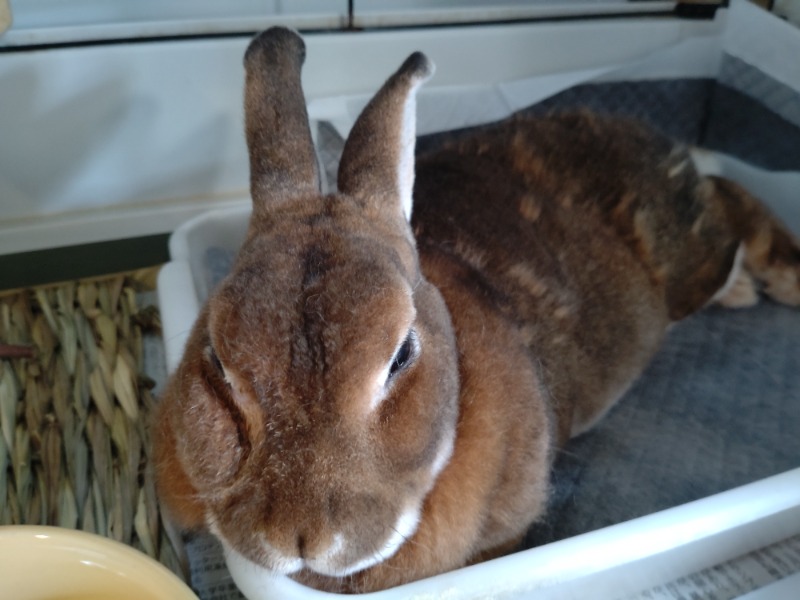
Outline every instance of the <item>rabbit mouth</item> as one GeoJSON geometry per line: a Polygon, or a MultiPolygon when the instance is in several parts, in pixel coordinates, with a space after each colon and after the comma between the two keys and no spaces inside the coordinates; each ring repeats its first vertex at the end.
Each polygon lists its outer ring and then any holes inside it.
{"type": "Polygon", "coordinates": [[[370,555],[350,563],[341,563],[339,558],[347,555],[347,545],[342,534],[336,534],[332,545],[318,557],[311,558],[305,561],[305,566],[318,574],[334,577],[345,577],[379,564],[394,555],[399,549],[416,531],[420,518],[420,513],[417,508],[407,510],[400,515],[392,529],[392,533],[382,545],[370,555]]]}
{"type": "Polygon", "coordinates": [[[350,547],[344,535],[340,533],[334,534],[331,544],[323,551],[314,556],[305,558],[288,556],[276,549],[267,540],[262,540],[261,556],[266,564],[258,564],[238,551],[222,536],[215,532],[223,547],[226,562],[240,566],[245,565],[245,569],[254,574],[259,573],[265,576],[284,575],[291,575],[306,569],[323,576],[334,577],[345,577],[379,564],[394,555],[399,549],[415,532],[420,519],[419,509],[408,509],[401,514],[393,526],[391,535],[370,555],[352,560],[350,547]]]}
{"type": "Polygon", "coordinates": [[[290,557],[277,550],[267,540],[262,540],[260,552],[261,557],[268,567],[237,551],[234,547],[219,530],[216,526],[208,526],[214,536],[220,541],[225,559],[229,565],[233,564],[253,573],[290,575],[304,569],[305,561],[299,557],[290,557]]]}

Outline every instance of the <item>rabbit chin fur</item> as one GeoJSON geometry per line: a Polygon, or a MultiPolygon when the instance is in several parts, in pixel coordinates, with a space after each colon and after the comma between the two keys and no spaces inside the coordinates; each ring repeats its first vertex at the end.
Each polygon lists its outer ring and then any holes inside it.
{"type": "Polygon", "coordinates": [[[443,145],[414,163],[415,90],[432,74],[432,65],[421,53],[412,54],[377,93],[352,128],[341,159],[337,194],[322,196],[299,76],[306,48],[297,34],[276,27],[258,36],[246,50],[245,118],[254,209],[247,235],[230,275],[212,293],[191,333],[182,362],[168,382],[153,421],[154,461],[158,491],[166,513],[185,528],[207,528],[222,540],[229,556],[324,590],[350,592],[376,591],[512,551],[545,507],[554,448],[593,424],[636,378],[660,344],[668,325],[705,306],[716,294],[729,297],[743,273],[779,302],[800,303],[797,242],[743,189],[720,178],[699,176],[686,150],[632,121],[575,113],[536,118],[517,116],[443,145]]]}

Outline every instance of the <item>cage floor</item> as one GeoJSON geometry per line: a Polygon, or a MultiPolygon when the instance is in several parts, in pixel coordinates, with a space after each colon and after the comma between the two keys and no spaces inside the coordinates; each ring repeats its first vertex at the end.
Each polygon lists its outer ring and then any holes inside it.
{"type": "Polygon", "coordinates": [[[735,310],[710,307],[677,324],[648,368],[614,409],[591,431],[571,441],[558,455],[553,472],[553,491],[547,516],[528,534],[528,546],[554,541],[688,502],[800,466],[800,352],[800,310],[762,300],[756,307],[735,310]]]}

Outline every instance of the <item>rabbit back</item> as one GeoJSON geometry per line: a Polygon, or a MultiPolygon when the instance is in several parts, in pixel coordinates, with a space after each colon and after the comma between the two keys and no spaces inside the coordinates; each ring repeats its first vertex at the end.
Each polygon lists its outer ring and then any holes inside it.
{"type": "MultiPolygon", "coordinates": [[[[538,117],[517,116],[418,158],[413,222],[421,253],[442,253],[465,265],[477,294],[513,323],[540,367],[553,401],[561,441],[590,427],[624,392],[657,350],[668,325],[704,306],[725,283],[731,271],[740,241],[731,226],[713,183],[697,174],[687,149],[633,121],[581,112],[538,117]]],[[[436,273],[426,273],[435,282],[436,273]]]]}

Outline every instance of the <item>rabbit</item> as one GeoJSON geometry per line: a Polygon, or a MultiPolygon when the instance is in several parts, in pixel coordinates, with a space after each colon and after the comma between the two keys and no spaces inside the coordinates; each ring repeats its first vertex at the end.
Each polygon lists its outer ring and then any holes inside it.
{"type": "Polygon", "coordinates": [[[777,301],[800,304],[799,243],[758,201],[734,182],[697,173],[690,150],[633,121],[578,111],[541,117],[515,115],[415,159],[415,97],[435,68],[422,53],[412,53],[365,107],[346,141],[338,173],[338,193],[322,195],[300,78],[306,50],[301,37],[291,30],[273,27],[255,38],[246,50],[245,115],[253,206],[248,232],[231,272],[212,293],[196,321],[180,364],[165,388],[152,423],[157,489],[165,512],[180,528],[212,531],[231,555],[320,590],[369,593],[509,553],[546,509],[553,453],[572,437],[589,430],[636,379],[661,344],[669,325],[713,302],[742,307],[756,302],[760,288],[777,301]]]}

